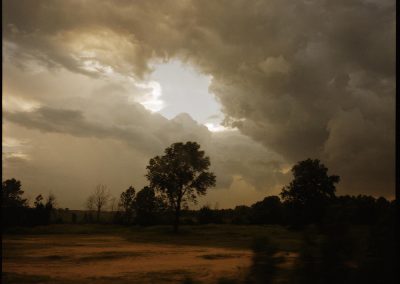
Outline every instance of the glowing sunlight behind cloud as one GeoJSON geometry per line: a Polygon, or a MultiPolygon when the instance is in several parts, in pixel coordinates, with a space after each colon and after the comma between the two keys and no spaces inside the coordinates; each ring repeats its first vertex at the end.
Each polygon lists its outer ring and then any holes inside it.
{"type": "Polygon", "coordinates": [[[237,130],[236,128],[226,127],[222,125],[213,123],[207,123],[203,124],[208,128],[209,131],[214,132],[231,131],[237,130]]]}
{"type": "Polygon", "coordinates": [[[136,83],[136,87],[137,86],[141,88],[148,89],[150,90],[150,92],[146,92],[144,95],[137,99],[135,100],[144,106],[147,109],[153,112],[158,112],[164,108],[164,103],[162,99],[161,101],[162,92],[162,88],[160,84],[156,81],[149,81],[151,82],[143,83],[136,83]]]}
{"type": "MultiPolygon", "coordinates": [[[[151,81],[147,84],[154,82],[158,82],[159,90],[153,87],[152,98],[149,97],[139,102],[148,109],[158,112],[166,118],[171,119],[182,113],[188,113],[195,121],[206,126],[210,131],[215,132],[226,131],[231,129],[221,125],[223,115],[220,109],[222,105],[216,100],[215,95],[211,93],[209,88],[212,81],[212,76],[201,73],[193,67],[183,63],[178,60],[172,60],[165,63],[154,64],[152,67],[154,71],[150,76],[151,81]],[[149,106],[156,106],[152,108],[149,106]]],[[[140,86],[147,86],[145,84],[140,86]]]]}

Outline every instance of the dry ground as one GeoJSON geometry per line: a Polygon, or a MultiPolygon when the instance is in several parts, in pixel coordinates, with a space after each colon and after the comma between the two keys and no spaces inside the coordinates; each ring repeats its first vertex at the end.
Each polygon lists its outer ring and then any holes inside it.
{"type": "Polygon", "coordinates": [[[27,236],[15,238],[7,237],[3,239],[3,273],[7,274],[17,282],[18,278],[39,283],[100,283],[104,282],[115,283],[142,283],[183,282],[185,278],[191,278],[205,282],[210,283],[221,277],[236,278],[243,276],[247,267],[251,264],[251,251],[234,249],[209,247],[171,245],[154,243],[137,243],[128,241],[121,237],[113,236],[51,235],[43,236],[27,236]]]}
{"type": "Polygon", "coordinates": [[[218,283],[241,283],[248,273],[248,269],[252,264],[251,240],[255,237],[269,236],[276,241],[280,251],[277,256],[285,260],[278,265],[279,271],[283,272],[290,268],[296,258],[299,244],[299,236],[281,227],[273,226],[227,226],[219,225],[184,227],[179,235],[172,234],[169,227],[130,228],[116,226],[84,225],[53,225],[28,229],[22,228],[7,232],[3,236],[2,283],[59,283],[63,284],[92,283],[218,283]]]}

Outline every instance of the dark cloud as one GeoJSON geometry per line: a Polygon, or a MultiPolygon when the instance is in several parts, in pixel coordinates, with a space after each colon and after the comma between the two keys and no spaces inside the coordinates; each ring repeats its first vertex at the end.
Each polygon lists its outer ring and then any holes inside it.
{"type": "MultiPolygon", "coordinates": [[[[104,65],[121,74],[143,79],[150,70],[149,63],[153,60],[166,60],[176,58],[194,66],[200,71],[213,77],[211,89],[221,103],[228,124],[238,127],[242,133],[256,140],[290,164],[307,157],[319,157],[334,171],[342,176],[342,193],[364,193],[390,196],[394,188],[394,164],[395,14],[395,1],[350,0],[342,1],[250,1],[177,1],[172,4],[167,1],[120,1],[117,6],[114,1],[3,1],[3,32],[9,55],[22,66],[32,60],[51,68],[64,68],[72,72],[94,76],[107,73],[104,65]]],[[[82,121],[81,129],[69,126],[83,119],[78,113],[65,113],[69,119],[56,127],[76,134],[90,130],[99,135],[106,135],[111,128],[82,121]]],[[[54,116],[54,114],[42,112],[34,114],[31,124],[48,129],[53,127],[40,120],[45,116],[54,116]]],[[[138,133],[131,129],[127,132],[114,127],[111,131],[124,140],[136,138],[125,133],[138,133]]],[[[165,123],[155,131],[157,137],[169,136],[162,129],[180,127],[165,123]]],[[[252,165],[271,173],[275,169],[258,165],[252,165]]],[[[235,161],[230,161],[231,169],[235,168],[235,161]]],[[[190,137],[188,130],[185,135],[176,138],[190,137]]],[[[259,182],[258,178],[249,178],[255,183],[259,182]]],[[[156,143],[146,138],[147,144],[156,143]]]]}
{"type": "Polygon", "coordinates": [[[110,138],[119,139],[131,144],[134,140],[135,147],[148,153],[160,147],[160,141],[154,138],[144,129],[136,127],[126,127],[112,126],[108,127],[97,123],[90,122],[84,118],[83,114],[79,111],[73,110],[55,109],[47,107],[42,107],[36,110],[28,112],[4,112],[3,116],[6,120],[31,129],[37,129],[44,132],[69,134],[74,136],[83,137],[110,138]]]}

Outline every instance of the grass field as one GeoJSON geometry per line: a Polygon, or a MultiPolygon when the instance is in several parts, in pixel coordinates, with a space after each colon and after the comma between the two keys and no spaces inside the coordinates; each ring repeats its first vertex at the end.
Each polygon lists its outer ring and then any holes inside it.
{"type": "Polygon", "coordinates": [[[180,234],[173,234],[170,227],[163,226],[147,227],[127,227],[112,225],[53,225],[44,227],[26,228],[16,228],[6,231],[3,236],[3,268],[2,283],[241,283],[252,264],[253,253],[251,247],[253,240],[267,237],[275,243],[278,251],[276,256],[284,260],[280,263],[278,276],[284,277],[291,268],[294,259],[302,244],[302,232],[291,231],[279,226],[247,226],[225,225],[182,226],[180,234]]]}

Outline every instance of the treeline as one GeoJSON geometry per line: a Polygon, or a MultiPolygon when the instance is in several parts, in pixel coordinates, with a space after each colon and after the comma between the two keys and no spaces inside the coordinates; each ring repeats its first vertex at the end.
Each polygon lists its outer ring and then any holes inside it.
{"type": "Polygon", "coordinates": [[[24,192],[21,188],[21,182],[13,178],[2,182],[2,198],[1,202],[2,212],[2,227],[17,226],[26,226],[47,225],[52,222],[52,215],[54,212],[56,202],[54,195],[50,194],[46,199],[40,194],[36,197],[32,208],[30,207],[26,198],[25,200],[22,196],[24,192]]]}
{"type": "MultiPolygon", "coordinates": [[[[131,186],[121,194],[117,204],[112,204],[115,202],[106,191],[95,191],[88,199],[86,211],[69,210],[55,207],[55,197],[51,193],[46,199],[41,195],[36,196],[33,206],[29,206],[26,200],[22,198],[21,182],[14,179],[3,181],[2,190],[2,220],[4,226],[25,226],[46,225],[52,223],[104,223],[126,225],[140,225],[145,226],[170,224],[173,218],[173,214],[166,203],[149,186],[137,191],[131,186]],[[95,201],[97,195],[97,200],[103,200],[99,211],[95,201]],[[110,211],[104,211],[107,206],[110,211]]],[[[284,201],[278,196],[269,196],[249,206],[241,205],[231,209],[221,209],[204,206],[198,210],[183,209],[181,223],[186,225],[209,224],[265,225],[278,225],[289,226],[294,228],[309,224],[325,225],[332,224],[365,225],[372,225],[384,222],[394,222],[395,210],[395,201],[389,201],[382,197],[376,198],[364,195],[352,196],[346,195],[332,198],[319,213],[313,212],[314,208],[298,208],[288,201],[284,201]]]]}
{"type": "Polygon", "coordinates": [[[183,222],[190,216],[195,219],[197,223],[204,224],[214,223],[219,224],[254,224],[263,225],[274,224],[294,226],[298,226],[310,224],[333,224],[338,223],[360,225],[371,225],[394,217],[395,209],[395,201],[389,201],[383,197],[377,198],[370,196],[363,195],[353,196],[346,195],[333,198],[330,203],[325,205],[324,212],[318,216],[313,216],[312,208],[296,208],[289,202],[282,202],[278,196],[267,196],[261,201],[257,202],[250,206],[237,206],[233,209],[212,209],[208,206],[204,206],[198,211],[187,212],[183,222]],[[318,218],[318,222],[314,221],[318,218]],[[309,210],[311,212],[304,212],[309,210]]]}
{"type": "MultiPolygon", "coordinates": [[[[293,180],[283,188],[279,196],[268,196],[250,206],[237,206],[233,209],[212,209],[207,205],[196,211],[188,210],[189,201],[195,201],[198,194],[192,189],[196,187],[204,193],[209,183],[192,179],[195,172],[189,172],[182,170],[180,175],[165,166],[149,171],[149,175],[159,183],[165,183],[170,190],[163,190],[154,182],[138,191],[132,186],[122,192],[118,200],[112,197],[105,185],[98,185],[86,201],[87,210],[81,219],[73,212],[69,222],[76,223],[84,223],[103,222],[130,225],[141,225],[145,226],[163,224],[173,224],[176,230],[179,222],[183,224],[256,224],[260,225],[271,224],[277,224],[297,228],[312,224],[322,227],[331,224],[373,225],[382,222],[393,223],[395,214],[395,201],[389,201],[382,197],[378,198],[363,195],[355,196],[335,196],[336,189],[335,184],[339,182],[339,176],[333,175],[328,175],[328,169],[318,160],[307,159],[299,162],[292,168],[293,180]],[[176,190],[179,179],[191,180],[190,185],[184,189],[176,190]],[[111,209],[108,220],[103,219],[106,209],[111,209]]],[[[29,225],[45,225],[54,221],[62,222],[61,218],[56,218],[55,201],[55,197],[50,194],[46,199],[41,195],[37,195],[32,208],[24,198],[20,180],[12,179],[2,182],[2,226],[29,225]]],[[[166,150],[168,155],[154,158],[158,160],[166,159],[162,163],[170,163],[175,160],[179,162],[186,153],[196,153],[196,163],[208,166],[209,162],[208,158],[203,158],[204,153],[198,151],[199,145],[188,142],[187,144],[177,143],[166,150]],[[171,158],[172,153],[179,152],[177,157],[171,158]]],[[[200,172],[198,180],[202,176],[212,183],[216,180],[206,172],[200,172]]],[[[152,168],[158,164],[151,159],[150,164],[152,168]]],[[[187,165],[195,164],[193,161],[187,165]]]]}

